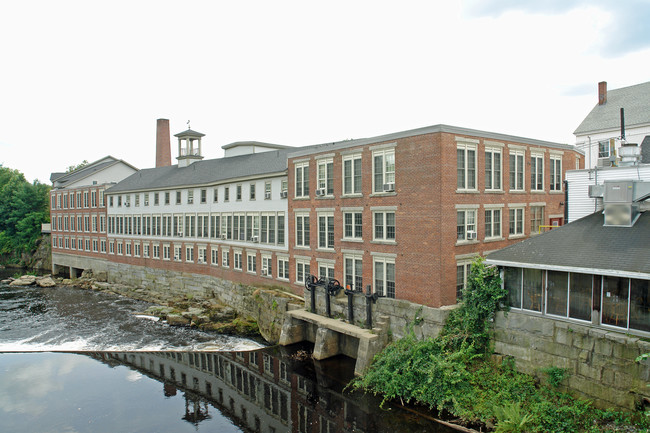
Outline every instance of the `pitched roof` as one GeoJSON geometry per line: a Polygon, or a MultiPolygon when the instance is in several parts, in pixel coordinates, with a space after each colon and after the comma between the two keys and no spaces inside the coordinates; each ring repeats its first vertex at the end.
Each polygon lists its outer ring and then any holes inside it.
{"type": "Polygon", "coordinates": [[[630,127],[637,125],[650,124],[650,82],[647,82],[631,86],[607,91],[607,102],[602,105],[595,104],[595,106],[574,132],[574,135],[582,135],[586,133],[602,131],[614,129],[620,129],[620,108],[624,108],[625,126],[630,127]]]}
{"type": "Polygon", "coordinates": [[[180,167],[176,165],[144,169],[126,178],[105,192],[109,193],[161,189],[165,189],[195,185],[206,185],[219,183],[227,180],[285,172],[287,168],[287,152],[296,148],[290,148],[260,153],[241,155],[231,157],[197,161],[186,167],[180,167]]]}
{"type": "Polygon", "coordinates": [[[498,265],[540,268],[589,273],[598,273],[604,275],[626,275],[650,279],[650,261],[647,256],[650,251],[650,211],[643,212],[632,227],[603,226],[604,218],[601,210],[571,223],[489,254],[486,262],[498,265]]]}
{"type": "Polygon", "coordinates": [[[65,185],[87,177],[117,163],[123,163],[137,171],[137,168],[129,164],[124,161],[108,155],[83,167],[70,172],[63,173],[57,172],[51,174],[50,181],[58,183],[57,187],[64,187],[65,185]]]}

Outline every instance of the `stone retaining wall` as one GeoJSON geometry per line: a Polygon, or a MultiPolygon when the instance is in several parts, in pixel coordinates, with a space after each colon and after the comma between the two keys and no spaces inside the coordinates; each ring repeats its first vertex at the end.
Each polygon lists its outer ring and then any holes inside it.
{"type": "Polygon", "coordinates": [[[591,399],[597,407],[605,408],[616,407],[631,410],[645,402],[650,403],[650,359],[639,363],[635,362],[636,357],[644,353],[650,353],[650,341],[618,332],[587,325],[541,317],[531,314],[511,311],[506,315],[499,313],[495,322],[495,353],[514,357],[517,369],[525,373],[541,376],[540,370],[550,366],[566,368],[570,374],[567,385],[572,394],[584,398],[591,399]]]}

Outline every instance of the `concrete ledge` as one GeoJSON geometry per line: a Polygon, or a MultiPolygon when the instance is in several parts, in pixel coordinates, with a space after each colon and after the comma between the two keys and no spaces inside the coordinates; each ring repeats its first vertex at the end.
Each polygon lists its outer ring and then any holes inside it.
{"type": "Polygon", "coordinates": [[[320,328],[322,327],[343,334],[351,336],[356,338],[372,340],[379,339],[379,336],[366,329],[360,328],[354,325],[349,324],[336,319],[329,318],[303,310],[291,310],[286,313],[288,317],[300,320],[314,324],[320,328]]]}

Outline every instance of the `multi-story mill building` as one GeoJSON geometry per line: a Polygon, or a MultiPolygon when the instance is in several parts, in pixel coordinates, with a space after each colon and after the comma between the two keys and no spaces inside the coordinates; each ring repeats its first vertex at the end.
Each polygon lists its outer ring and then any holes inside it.
{"type": "Polygon", "coordinates": [[[257,142],[239,142],[224,146],[225,157],[203,161],[201,145],[203,134],[190,130],[175,135],[178,140],[178,164],[171,165],[168,121],[159,120],[156,167],[135,172],[106,191],[106,252],[101,259],[126,265],[200,274],[252,285],[282,285],[302,296],[307,275],[332,277],[357,290],[369,286],[384,296],[431,306],[453,305],[465,284],[471,261],[478,255],[505,247],[565,221],[564,171],[583,167],[585,157],[568,145],[443,125],[438,125],[376,137],[296,148],[257,142]]]}

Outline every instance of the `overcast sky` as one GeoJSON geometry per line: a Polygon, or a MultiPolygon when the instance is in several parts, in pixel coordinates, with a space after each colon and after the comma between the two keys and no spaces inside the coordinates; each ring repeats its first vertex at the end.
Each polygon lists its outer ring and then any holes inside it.
{"type": "MultiPolygon", "coordinates": [[[[143,169],[154,166],[156,118],[170,118],[171,134],[185,130],[190,119],[192,129],[204,133],[203,152],[207,159],[224,155],[221,146],[235,141],[252,140],[296,146],[367,137],[442,123],[469,128],[573,144],[573,131],[597,102],[597,82],[607,80],[609,90],[650,81],[650,0],[558,0],[536,1],[511,0],[439,1],[181,1],[5,1],[0,2],[0,165],[21,170],[29,181],[36,179],[49,183],[49,174],[85,160],[94,161],[109,154],[143,169]]],[[[177,154],[173,142],[173,163],[177,154]]]]}

